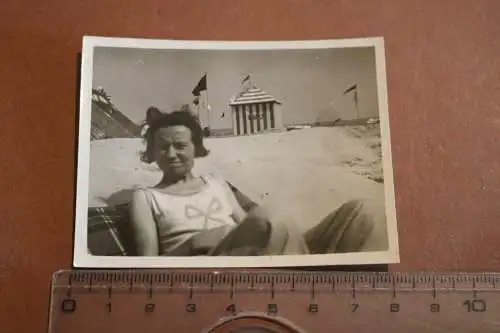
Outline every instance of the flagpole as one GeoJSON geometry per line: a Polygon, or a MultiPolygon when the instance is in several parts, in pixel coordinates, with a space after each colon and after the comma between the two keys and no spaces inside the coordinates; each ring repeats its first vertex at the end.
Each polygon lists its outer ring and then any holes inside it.
{"type": "Polygon", "coordinates": [[[196,106],[196,110],[197,114],[198,122],[200,122],[200,106],[199,99],[198,97],[198,102],[196,106]]]}
{"type": "Polygon", "coordinates": [[[360,117],[359,113],[358,100],[358,84],[353,84],[355,85],[352,85],[345,90],[344,90],[343,94],[344,96],[348,93],[352,91],[354,92],[353,97],[353,101],[356,112],[356,116],[358,120],[360,117]]]}
{"type": "Polygon", "coordinates": [[[358,96],[357,87],[356,90],[354,92],[354,102],[356,110],[357,115],[357,119],[360,119],[359,109],[358,102],[358,96]]]}
{"type": "Polygon", "coordinates": [[[207,116],[208,128],[211,129],[210,108],[209,97],[208,80],[208,76],[206,72],[204,73],[206,80],[206,100],[207,116]]]}

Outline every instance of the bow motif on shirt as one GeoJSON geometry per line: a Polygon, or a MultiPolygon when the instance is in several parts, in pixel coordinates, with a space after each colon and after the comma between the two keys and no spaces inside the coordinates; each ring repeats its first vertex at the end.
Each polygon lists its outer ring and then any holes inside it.
{"type": "Polygon", "coordinates": [[[222,205],[220,201],[216,196],[210,202],[207,209],[205,211],[194,205],[190,204],[186,204],[185,209],[185,214],[186,218],[190,219],[190,220],[198,218],[204,218],[204,227],[206,228],[209,220],[223,224],[225,224],[225,222],[213,215],[219,213],[222,209],[222,205]]]}

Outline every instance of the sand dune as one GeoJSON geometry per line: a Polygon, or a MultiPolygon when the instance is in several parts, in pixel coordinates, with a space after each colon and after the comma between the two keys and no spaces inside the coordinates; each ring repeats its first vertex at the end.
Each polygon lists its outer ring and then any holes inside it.
{"type": "MultiPolygon", "coordinates": [[[[347,199],[368,197],[384,201],[383,184],[373,180],[381,180],[380,148],[378,130],[360,126],[356,127],[313,128],[279,133],[273,133],[242,137],[206,139],[206,145],[212,151],[208,157],[198,160],[195,169],[196,173],[217,172],[235,185],[250,198],[269,208],[275,218],[291,220],[299,225],[306,226],[305,221],[318,221],[347,199]]],[[[103,206],[127,201],[132,188],[139,186],[154,185],[159,179],[162,173],[153,165],[147,165],[139,161],[139,152],[145,148],[141,139],[108,139],[91,142],[90,190],[89,197],[89,206],[103,206]]]]}

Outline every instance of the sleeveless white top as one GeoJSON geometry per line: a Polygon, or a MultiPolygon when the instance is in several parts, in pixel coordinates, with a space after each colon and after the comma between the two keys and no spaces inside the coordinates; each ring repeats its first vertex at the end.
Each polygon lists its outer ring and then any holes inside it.
{"type": "Polygon", "coordinates": [[[210,176],[201,176],[205,182],[205,186],[198,193],[185,195],[181,194],[167,194],[153,188],[148,188],[144,189],[148,197],[151,209],[157,225],[159,248],[160,255],[165,254],[175,248],[200,231],[214,228],[222,226],[237,225],[232,217],[233,209],[228,198],[228,192],[222,181],[210,176]]]}

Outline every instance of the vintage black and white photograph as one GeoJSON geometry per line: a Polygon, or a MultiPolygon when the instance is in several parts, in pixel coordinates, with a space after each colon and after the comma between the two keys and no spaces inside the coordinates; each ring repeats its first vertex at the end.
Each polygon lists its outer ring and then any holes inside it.
{"type": "Polygon", "coordinates": [[[399,263],[399,250],[392,165],[384,41],[381,37],[330,40],[255,42],[214,42],[92,37],[86,36],[83,41],[80,96],[74,267],[189,268],[214,267],[278,267],[399,263]]]}

